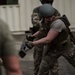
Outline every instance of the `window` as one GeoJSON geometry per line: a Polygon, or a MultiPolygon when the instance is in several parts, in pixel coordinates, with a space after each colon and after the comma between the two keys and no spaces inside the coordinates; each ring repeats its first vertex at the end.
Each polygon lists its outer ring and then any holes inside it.
{"type": "Polygon", "coordinates": [[[13,5],[18,4],[18,0],[0,0],[0,5],[13,5]]]}

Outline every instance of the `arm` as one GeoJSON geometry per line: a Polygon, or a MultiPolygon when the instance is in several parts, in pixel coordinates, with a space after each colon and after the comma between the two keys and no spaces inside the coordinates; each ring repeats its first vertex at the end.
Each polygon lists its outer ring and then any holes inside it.
{"type": "Polygon", "coordinates": [[[57,38],[58,36],[62,31],[64,28],[66,31],[66,28],[64,24],[61,20],[58,20],[54,22],[51,26],[49,32],[48,32],[46,37],[42,38],[42,39],[31,42],[25,42],[27,47],[31,49],[33,46],[41,44],[48,44],[49,42],[49,44],[57,38]]]}
{"type": "Polygon", "coordinates": [[[58,36],[59,32],[58,31],[54,31],[50,30],[47,35],[47,36],[39,40],[31,42],[34,44],[32,45],[44,44],[50,43],[58,36]]]}
{"type": "Polygon", "coordinates": [[[2,38],[1,44],[2,48],[1,46],[1,58],[3,61],[4,66],[6,71],[6,75],[22,75],[19,62],[17,55],[17,51],[15,45],[16,45],[14,40],[11,34],[9,29],[5,23],[4,22],[0,23],[2,24],[1,27],[1,38],[2,36],[1,40],[2,38]]]}
{"type": "Polygon", "coordinates": [[[3,56],[2,59],[4,63],[4,65],[6,69],[6,74],[9,75],[22,75],[19,63],[18,57],[16,56],[3,56]]]}
{"type": "Polygon", "coordinates": [[[61,20],[57,20],[57,23],[55,20],[54,24],[52,24],[50,29],[46,37],[43,38],[39,40],[35,41],[32,42],[33,45],[44,44],[51,43],[59,34],[62,30],[66,28],[64,24],[63,26],[63,22],[61,20]]]}

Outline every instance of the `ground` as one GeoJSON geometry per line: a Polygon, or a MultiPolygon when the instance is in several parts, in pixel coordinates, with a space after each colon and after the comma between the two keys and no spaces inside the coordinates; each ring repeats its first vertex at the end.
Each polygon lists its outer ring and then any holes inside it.
{"type": "MultiPolygon", "coordinates": [[[[23,73],[23,75],[34,75],[34,66],[32,54],[34,54],[32,52],[34,51],[32,50],[31,50],[27,53],[26,58],[25,56],[22,60],[20,57],[20,61],[21,69],[23,73]]],[[[59,72],[60,75],[75,75],[75,68],[70,65],[67,61],[67,59],[66,61],[64,57],[61,57],[58,59],[59,63],[59,67],[60,71],[59,72]]],[[[3,75],[5,75],[3,66],[2,68],[3,72],[3,75]]]]}
{"type": "MultiPolygon", "coordinates": [[[[33,49],[29,51],[28,51],[26,55],[23,59],[19,57],[21,68],[21,69],[23,73],[23,75],[34,75],[34,66],[33,53],[33,49]]],[[[60,69],[59,74],[60,75],[75,75],[75,68],[71,66],[65,58],[61,56],[58,60],[59,62],[59,71],[60,69]]],[[[24,37],[23,35],[23,38],[17,37],[16,36],[17,40],[18,40],[20,41],[16,43],[17,45],[17,50],[19,50],[23,39],[24,37]]],[[[2,69],[2,75],[5,75],[5,71],[3,66],[2,69]]]]}

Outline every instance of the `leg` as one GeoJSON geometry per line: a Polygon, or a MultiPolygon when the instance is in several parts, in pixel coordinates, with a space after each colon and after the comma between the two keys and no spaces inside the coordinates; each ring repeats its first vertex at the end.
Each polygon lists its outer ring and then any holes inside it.
{"type": "MultiPolygon", "coordinates": [[[[51,71],[51,75],[59,75],[58,70],[59,72],[59,66],[58,61],[56,61],[52,63],[52,66],[50,70],[51,71]]],[[[43,52],[43,56],[45,56],[47,52],[47,50],[50,48],[46,46],[47,47],[44,47],[45,50],[43,52]]]]}
{"type": "Polygon", "coordinates": [[[43,50],[43,45],[39,45],[41,46],[35,46],[34,49],[34,56],[33,54],[34,60],[34,74],[37,75],[39,68],[40,62],[41,64],[43,50]]]}
{"type": "Polygon", "coordinates": [[[75,46],[72,42],[69,47],[71,48],[68,48],[68,49],[63,55],[71,65],[75,67],[75,46]]]}
{"type": "MultiPolygon", "coordinates": [[[[53,66],[54,63],[60,56],[61,55],[59,51],[59,53],[57,52],[52,52],[54,51],[50,52],[47,52],[49,53],[44,56],[43,57],[43,58],[40,65],[38,73],[38,75],[47,75],[47,74],[49,71],[50,70],[54,67],[53,66]]],[[[54,74],[56,73],[52,73],[54,74]]],[[[59,73],[56,74],[57,75],[59,73]]],[[[57,70],[57,72],[58,72],[58,71],[57,70]]]]}
{"type": "Polygon", "coordinates": [[[59,64],[57,60],[54,64],[53,62],[53,67],[51,69],[51,75],[59,75],[59,64]]]}
{"type": "Polygon", "coordinates": [[[63,55],[72,66],[75,67],[75,47],[74,49],[68,50],[68,51],[63,54],[65,55],[63,55]]]}
{"type": "MultiPolygon", "coordinates": [[[[44,45],[38,45],[34,47],[34,51],[33,55],[34,61],[34,75],[37,75],[38,73],[39,67],[42,60],[43,54],[44,45]]],[[[40,33],[39,37],[34,39],[35,40],[37,40],[43,37],[40,33]]]]}
{"type": "Polygon", "coordinates": [[[47,75],[49,72],[49,66],[47,62],[43,60],[42,61],[39,68],[38,75],[47,75]]]}

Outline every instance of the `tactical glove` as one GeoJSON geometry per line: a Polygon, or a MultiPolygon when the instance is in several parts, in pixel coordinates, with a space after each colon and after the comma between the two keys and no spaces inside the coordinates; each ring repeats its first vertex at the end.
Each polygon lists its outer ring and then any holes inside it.
{"type": "Polygon", "coordinates": [[[31,41],[25,41],[25,45],[30,49],[33,48],[34,45],[33,45],[31,41]]]}
{"type": "Polygon", "coordinates": [[[32,41],[36,38],[32,35],[26,35],[26,39],[29,41],[32,41]]]}

